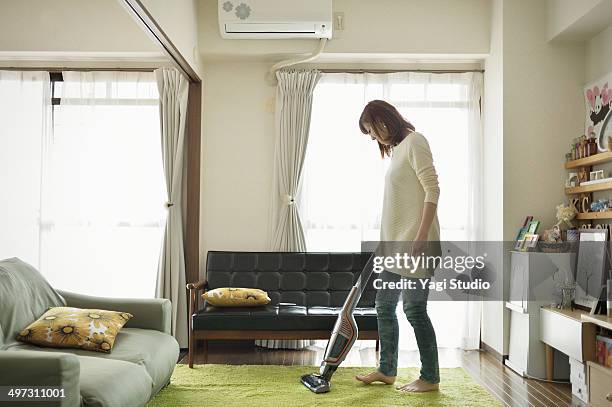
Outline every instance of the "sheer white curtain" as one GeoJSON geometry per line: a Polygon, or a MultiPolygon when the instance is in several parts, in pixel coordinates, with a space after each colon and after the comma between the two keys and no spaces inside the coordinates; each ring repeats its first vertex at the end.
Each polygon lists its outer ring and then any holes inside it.
{"type": "Polygon", "coordinates": [[[181,347],[188,347],[187,333],[188,323],[185,310],[187,309],[183,231],[182,201],[183,191],[184,152],[186,135],[187,109],[189,86],[188,81],[179,71],[173,68],[162,68],[155,71],[158,91],[160,95],[160,108],[159,106],[163,165],[167,195],[166,207],[168,211],[165,224],[156,285],[156,297],[169,299],[172,303],[172,313],[171,324],[172,332],[181,347]]]}
{"type": "Polygon", "coordinates": [[[0,186],[1,190],[0,197],[0,259],[18,257],[36,267],[40,267],[39,244],[40,192],[42,140],[47,134],[51,103],[49,74],[45,72],[0,71],[0,186]]]}
{"type": "Polygon", "coordinates": [[[148,72],[63,72],[64,81],[56,84],[54,96],[62,99],[53,109],[53,134],[43,141],[40,268],[43,273],[55,287],[86,294],[116,297],[153,297],[155,293],[155,280],[165,217],[164,203],[166,199],[161,153],[157,88],[153,74],[148,72]]]}
{"type": "MultiPolygon", "coordinates": [[[[438,208],[442,241],[463,241],[480,239],[481,227],[481,165],[480,96],[482,92],[482,74],[478,72],[454,73],[445,74],[403,72],[386,74],[370,74],[324,73],[314,93],[311,129],[304,169],[302,188],[299,198],[308,251],[359,251],[362,241],[379,239],[384,174],[389,160],[381,160],[376,143],[358,130],[358,118],[365,104],[372,99],[383,99],[393,104],[429,140],[439,178],[441,193],[438,208]]],[[[437,332],[439,347],[472,349],[478,347],[480,319],[480,303],[467,303],[430,301],[429,312],[437,332]]],[[[403,323],[400,344],[401,349],[417,349],[415,339],[405,318],[399,318],[403,323]]]]}

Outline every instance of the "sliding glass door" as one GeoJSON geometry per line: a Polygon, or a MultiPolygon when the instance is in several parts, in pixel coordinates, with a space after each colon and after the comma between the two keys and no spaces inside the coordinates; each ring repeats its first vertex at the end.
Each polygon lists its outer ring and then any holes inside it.
{"type": "Polygon", "coordinates": [[[2,198],[3,224],[5,243],[0,245],[2,257],[18,256],[38,267],[54,287],[85,294],[120,297],[153,297],[165,214],[165,187],[162,167],[159,110],[157,88],[153,74],[137,72],[63,72],[63,75],[51,74],[52,81],[15,85],[13,100],[27,99],[27,110],[15,109],[17,116],[8,115],[14,129],[7,129],[4,119],[1,142],[8,160],[1,160],[3,185],[9,185],[12,193],[2,198]],[[41,114],[43,110],[49,112],[47,119],[41,114]]]}

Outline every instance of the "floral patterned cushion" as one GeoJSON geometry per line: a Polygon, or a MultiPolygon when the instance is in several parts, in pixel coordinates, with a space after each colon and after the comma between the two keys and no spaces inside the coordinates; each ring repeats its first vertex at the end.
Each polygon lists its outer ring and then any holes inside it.
{"type": "Polygon", "coordinates": [[[269,304],[271,301],[266,292],[260,289],[251,288],[222,287],[205,292],[202,296],[202,298],[212,305],[219,307],[246,306],[260,306],[269,304]]]}
{"type": "Polygon", "coordinates": [[[110,353],[114,344],[116,337],[120,330],[134,315],[128,313],[93,309],[83,309],[68,307],[52,307],[38,319],[19,332],[16,338],[19,341],[41,346],[61,348],[77,348],[99,352],[110,353]]]}

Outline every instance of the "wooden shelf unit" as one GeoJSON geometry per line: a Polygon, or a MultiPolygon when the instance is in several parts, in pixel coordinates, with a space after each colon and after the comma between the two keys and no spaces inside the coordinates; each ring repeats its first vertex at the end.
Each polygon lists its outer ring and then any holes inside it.
{"type": "Polygon", "coordinates": [[[582,314],[580,316],[582,320],[592,323],[612,331],[612,317],[608,317],[605,315],[600,314],[592,315],[588,313],[582,314]]]}
{"type": "Polygon", "coordinates": [[[612,219],[612,210],[607,210],[609,211],[597,212],[592,212],[580,213],[576,214],[576,219],[581,220],[593,220],[608,219],[612,219]]]}
{"type": "Polygon", "coordinates": [[[612,189],[612,181],[610,182],[604,182],[596,184],[581,186],[566,188],[564,192],[568,195],[579,194],[612,189]]]}
{"type": "Polygon", "coordinates": [[[600,153],[584,158],[575,160],[567,161],[565,164],[565,168],[568,169],[578,168],[600,164],[612,161],[612,152],[607,151],[600,153]]]}

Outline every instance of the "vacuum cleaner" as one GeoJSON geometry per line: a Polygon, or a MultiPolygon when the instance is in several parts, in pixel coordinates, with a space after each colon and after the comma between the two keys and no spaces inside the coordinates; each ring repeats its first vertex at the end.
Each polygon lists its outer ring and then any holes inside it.
{"type": "Polygon", "coordinates": [[[314,373],[301,376],[301,383],[310,390],[315,393],[322,393],[329,392],[331,387],[330,381],[332,376],[344,359],[352,347],[358,336],[358,328],[353,313],[357,305],[373,271],[372,263],[373,263],[374,254],[373,253],[362,271],[360,277],[352,288],[338,316],[332,331],[331,336],[326,348],[325,355],[320,367],[319,374],[314,373]]]}

